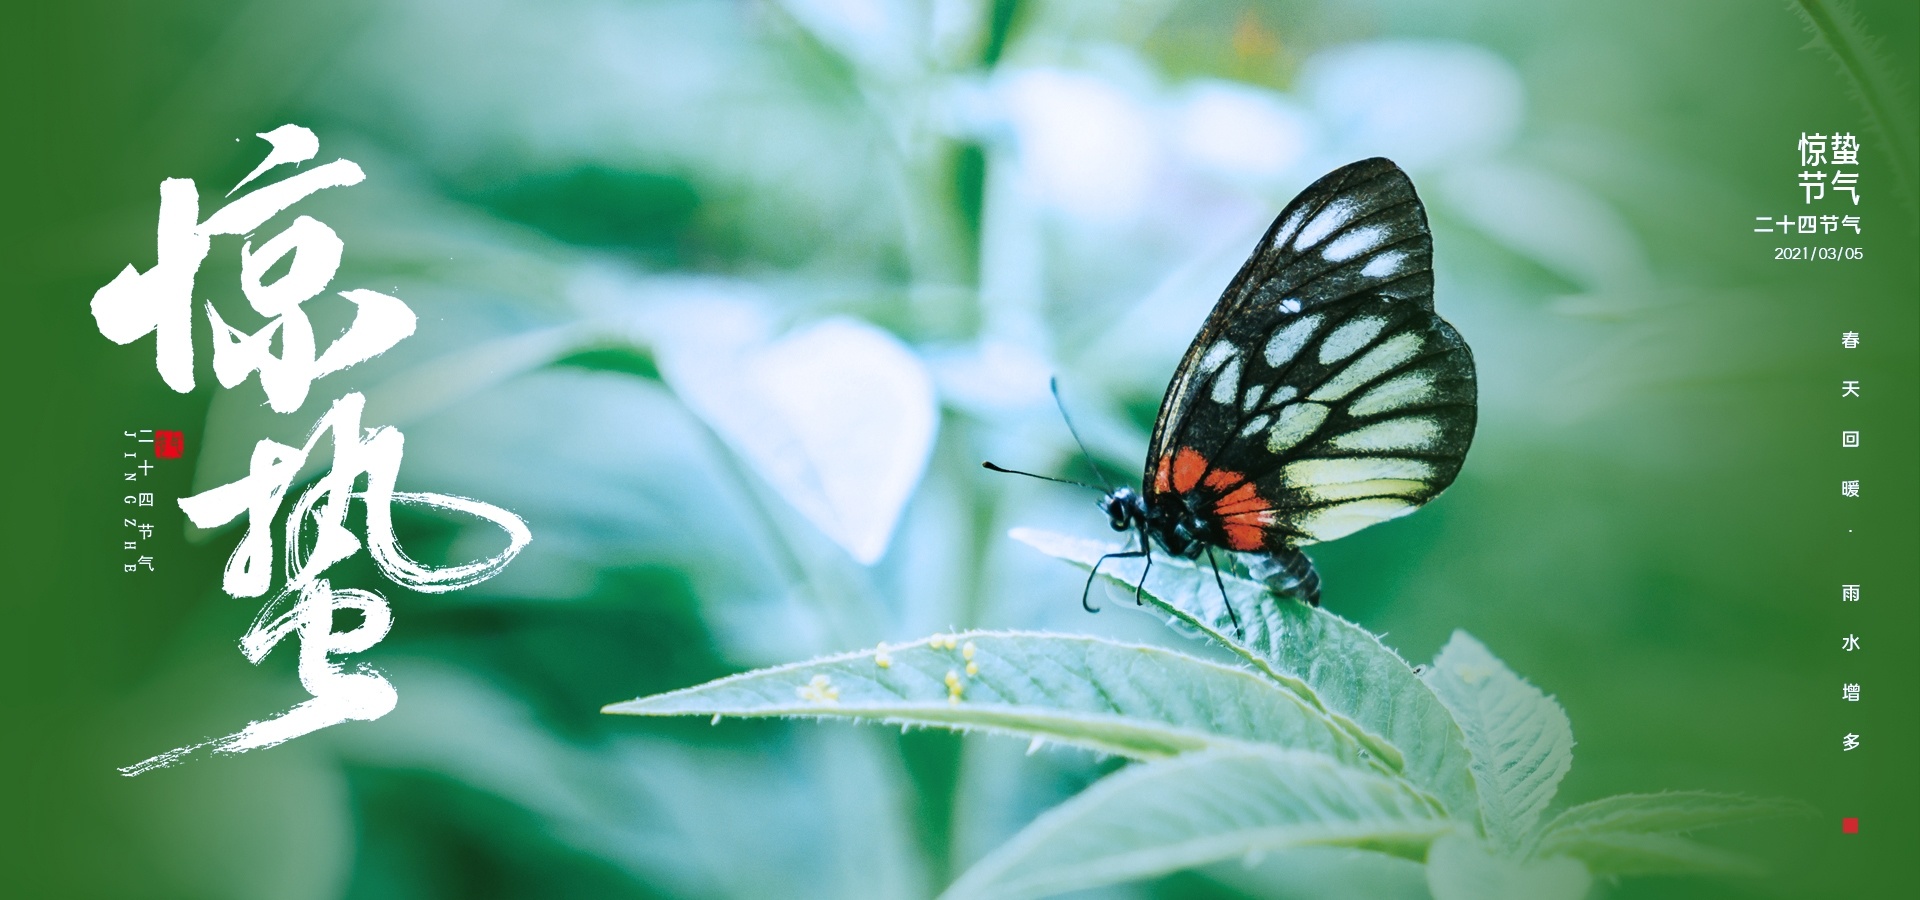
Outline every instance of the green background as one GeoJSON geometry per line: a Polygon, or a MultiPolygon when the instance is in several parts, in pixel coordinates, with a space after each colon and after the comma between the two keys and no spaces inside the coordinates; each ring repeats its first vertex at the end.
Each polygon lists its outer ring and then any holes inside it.
{"type": "MultiPolygon", "coordinates": [[[[526,514],[546,561],[488,591],[426,597],[387,587],[397,626],[367,658],[393,675],[403,706],[383,722],[349,724],[269,750],[123,779],[114,767],[239,726],[300,699],[287,651],[249,668],[234,647],[256,607],[217,591],[231,532],[190,544],[179,520],[161,530],[162,571],[136,584],[117,570],[120,431],[182,426],[192,455],[241,452],[260,432],[207,420],[217,392],[256,404],[258,387],[213,391],[201,317],[199,391],[173,395],[153,372],[151,341],[115,347],[95,331],[86,300],[123,265],[150,266],[156,186],[166,176],[230,185],[259,159],[254,133],[294,120],[369,171],[368,183],[313,202],[349,247],[339,287],[392,280],[422,315],[421,332],[364,377],[581,316],[558,298],[581,272],[614,265],[640,283],[693,273],[759,287],[784,322],[852,313],[928,352],[968,343],[1006,312],[978,276],[999,150],[991,139],[941,134],[914,115],[931,91],[772,5],[66,4],[8,14],[5,263],[8,448],[5,871],[18,896],[254,897],[713,897],[936,888],[1015,828],[1115,764],[1064,752],[1024,758],[987,738],[874,734],[849,726],[609,721],[600,704],[843,646],[779,631],[806,611],[782,551],[813,581],[852,585],[886,609],[861,640],[909,639],[942,627],[1055,627],[1143,638],[1145,618],[1080,617],[1066,567],[1025,557],[1001,535],[1023,523],[1097,534],[1103,522],[1077,493],[978,472],[980,457],[1076,473],[1050,409],[986,414],[949,404],[929,473],[883,563],[863,572],[791,514],[674,402],[645,351],[594,344],[485,388],[469,405],[409,425],[408,484],[501,502],[526,514]],[[598,82],[580,60],[597,41],[649,72],[692,72],[687,81],[598,82]],[[889,128],[919,128],[907,154],[885,151],[889,128]]],[[[1818,816],[1728,830],[1709,839],[1769,861],[1764,880],[1641,879],[1595,889],[1614,898],[1898,896],[1914,844],[1917,727],[1916,304],[1914,201],[1835,65],[1784,6],[1770,3],[1381,3],[1127,4],[1101,16],[1048,4],[990,3],[938,61],[943,75],[1035,64],[1102,70],[1118,46],[1164,86],[1207,75],[1287,92],[1319,49],[1380,38],[1448,39],[1480,46],[1509,63],[1526,90],[1524,123],[1500,154],[1599,198],[1644,248],[1646,279],[1596,286],[1516,247],[1427,185],[1438,256],[1440,308],[1474,345],[1484,394],[1480,435],[1457,486],[1421,513],[1316,550],[1331,605],[1419,661],[1464,627],[1567,707],[1579,744],[1564,803],[1622,792],[1696,788],[1804,798],[1818,816]],[[1752,217],[1798,209],[1798,133],[1842,128],[1860,134],[1864,263],[1778,263],[1752,217]],[[1842,452],[1833,432],[1858,427],[1866,446],[1842,452]],[[1842,608],[1835,587],[1856,580],[1867,597],[1842,608]],[[1865,396],[1841,403],[1840,379],[1862,379],[1865,396]],[[1843,680],[1865,685],[1858,707],[1838,700],[1843,680]],[[1842,477],[1864,481],[1857,502],[1833,490],[1842,477]]],[[[1109,325],[1178,262],[1177,240],[1056,222],[1045,252],[1060,254],[1034,315],[1066,384],[1113,438],[1094,441],[1108,469],[1130,473],[1179,340],[1139,357],[1107,343],[1109,325]]],[[[1263,868],[1272,896],[1399,896],[1405,876],[1341,854],[1305,855],[1263,868]]],[[[1859,4],[1902,86],[1914,83],[1916,10],[1906,3],[1859,4]]],[[[1186,874],[1115,896],[1239,896],[1247,882],[1186,874]]],[[[462,545],[445,523],[408,521],[404,535],[428,558],[462,545]]],[[[217,244],[201,285],[231,283],[232,244],[217,244]]],[[[192,490],[185,464],[157,473],[163,497],[192,490]]],[[[365,561],[340,567],[337,583],[377,584],[365,561]]]]}

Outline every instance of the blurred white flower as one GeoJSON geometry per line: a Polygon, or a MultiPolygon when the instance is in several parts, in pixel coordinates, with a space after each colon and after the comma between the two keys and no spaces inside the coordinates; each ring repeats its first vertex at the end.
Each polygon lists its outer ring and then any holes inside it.
{"type": "Polygon", "coordinates": [[[1047,386],[1055,368],[1044,356],[1024,344],[1012,341],[988,338],[976,343],[943,349],[930,355],[929,362],[943,398],[957,407],[978,415],[986,415],[1048,408],[1051,401],[1047,386]]]}
{"type": "Polygon", "coordinates": [[[1037,196],[1070,215],[1092,220],[1125,221],[1138,216],[1159,172],[1161,153],[1153,110],[1145,98],[1099,75],[1055,69],[1035,68],[1010,72],[998,84],[1003,111],[1012,132],[1029,189],[1037,196]]]}
{"type": "Polygon", "coordinates": [[[1317,53],[1305,63],[1298,81],[1299,94],[1315,109],[1328,133],[1336,163],[1374,156],[1387,156],[1410,171],[1488,155],[1506,147],[1517,133],[1525,107],[1522,81],[1511,65],[1497,55],[1474,45],[1447,41],[1391,40],[1350,45],[1317,53]]]}
{"type": "Polygon", "coordinates": [[[854,62],[876,73],[901,74],[916,64],[915,53],[921,30],[919,5],[876,0],[782,0],[782,5],[811,32],[854,62]]]}
{"type": "Polygon", "coordinates": [[[1304,109],[1280,94],[1241,84],[1210,79],[1193,82],[1186,87],[1184,100],[1172,113],[1172,139],[1183,157],[1201,168],[1226,177],[1267,182],[1284,175],[1303,158],[1316,142],[1318,128],[1304,109]]]}
{"type": "Polygon", "coordinates": [[[852,318],[825,319],[775,340],[765,340],[765,319],[743,304],[700,304],[681,305],[677,322],[665,322],[657,341],[661,375],[692,409],[781,496],[859,562],[871,565],[883,556],[902,512],[924,473],[937,429],[937,404],[932,381],[913,352],[891,334],[852,318]]]}

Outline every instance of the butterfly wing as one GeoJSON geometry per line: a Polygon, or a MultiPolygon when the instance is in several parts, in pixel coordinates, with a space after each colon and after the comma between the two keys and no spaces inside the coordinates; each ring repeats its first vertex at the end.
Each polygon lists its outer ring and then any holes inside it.
{"type": "Polygon", "coordinates": [[[1472,356],[1464,340],[1433,311],[1432,244],[1424,210],[1407,175],[1388,159],[1374,158],[1344,166],[1309,186],[1281,213],[1227,289],[1176,370],[1157,418],[1143,481],[1147,509],[1172,517],[1191,510],[1205,526],[1202,539],[1232,549],[1274,551],[1336,538],[1412,511],[1448,486],[1460,469],[1476,426],[1476,386],[1472,356]]]}

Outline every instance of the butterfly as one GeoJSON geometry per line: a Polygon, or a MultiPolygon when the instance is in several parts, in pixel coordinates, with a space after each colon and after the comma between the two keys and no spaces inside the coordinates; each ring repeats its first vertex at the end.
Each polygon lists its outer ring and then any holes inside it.
{"type": "Polygon", "coordinates": [[[1225,599],[1215,550],[1237,552],[1271,588],[1318,606],[1321,580],[1302,547],[1410,513],[1450,485],[1463,465],[1476,425],[1476,379],[1471,350],[1455,329],[1434,311],[1431,238],[1425,211],[1408,176],[1390,160],[1372,157],[1337,169],[1306,188],[1280,213],[1222,295],[1175,371],[1154,424],[1140,490],[1113,488],[1099,501],[1114,530],[1138,534],[1138,547],[1101,558],[1145,557],[1150,570],[1154,545],[1179,558],[1208,557],[1225,599]]]}

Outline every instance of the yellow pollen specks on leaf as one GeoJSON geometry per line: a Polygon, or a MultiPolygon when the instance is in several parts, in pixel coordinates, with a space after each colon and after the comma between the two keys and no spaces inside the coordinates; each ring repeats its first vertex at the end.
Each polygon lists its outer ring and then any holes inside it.
{"type": "Polygon", "coordinates": [[[962,649],[963,658],[967,660],[973,660],[976,652],[976,646],[972,641],[968,641],[962,649]]]}
{"type": "Polygon", "coordinates": [[[836,703],[839,695],[837,687],[833,686],[829,676],[825,674],[816,674],[809,683],[796,688],[796,693],[801,699],[814,703],[828,705],[836,703]]]}
{"type": "Polygon", "coordinates": [[[975,676],[979,673],[979,668],[976,662],[969,661],[966,666],[965,671],[968,676],[975,676]]]}
{"type": "Polygon", "coordinates": [[[875,663],[878,667],[883,669],[890,668],[892,660],[885,642],[881,642],[877,646],[874,659],[875,663]]]}
{"type": "Polygon", "coordinates": [[[959,704],[964,690],[964,684],[956,671],[950,670],[946,673],[944,681],[947,686],[950,704],[959,704]]]}

